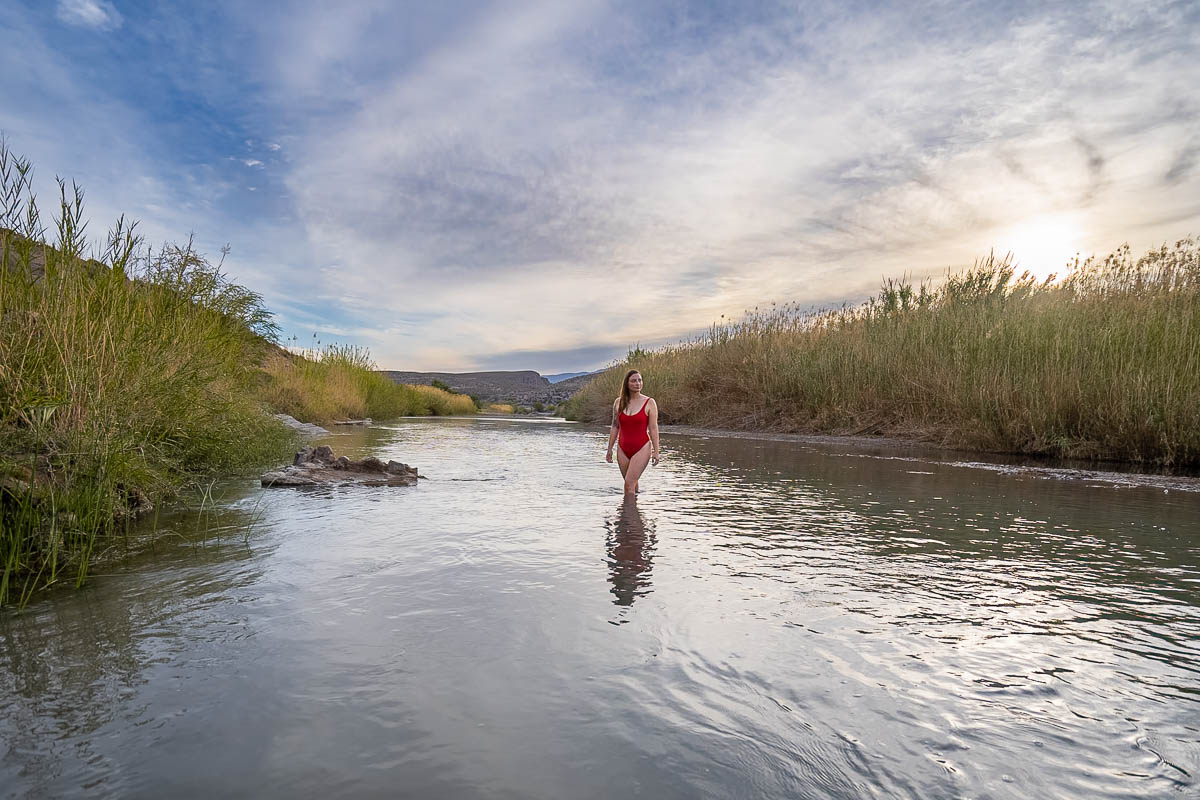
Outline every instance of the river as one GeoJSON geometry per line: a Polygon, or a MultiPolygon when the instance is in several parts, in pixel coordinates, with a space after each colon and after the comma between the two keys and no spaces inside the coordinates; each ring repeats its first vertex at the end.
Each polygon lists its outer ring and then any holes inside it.
{"type": "Polygon", "coordinates": [[[82,590],[49,592],[21,612],[0,613],[0,794],[6,797],[853,798],[1196,797],[1200,770],[1200,494],[1047,478],[945,463],[922,452],[666,434],[663,464],[648,471],[636,502],[623,501],[617,467],[603,462],[604,430],[554,420],[424,419],[354,430],[327,439],[337,452],[403,460],[429,476],[415,487],[263,490],[246,480],[223,483],[203,510],[161,516],[154,548],[101,569],[82,590]]]}

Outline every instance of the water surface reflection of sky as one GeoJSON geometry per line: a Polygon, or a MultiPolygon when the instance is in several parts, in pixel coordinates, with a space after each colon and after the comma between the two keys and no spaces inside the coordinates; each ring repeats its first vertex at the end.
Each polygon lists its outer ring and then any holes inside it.
{"type": "Polygon", "coordinates": [[[624,501],[618,468],[603,461],[605,431],[547,422],[426,419],[333,436],[336,451],[413,463],[428,477],[415,487],[264,491],[252,481],[230,483],[219,512],[160,520],[183,537],[162,537],[154,550],[103,571],[84,590],[53,593],[20,614],[0,615],[0,784],[14,796],[293,796],[304,793],[430,797],[991,797],[1154,798],[1195,792],[1200,626],[1200,496],[966,469],[890,452],[665,434],[663,463],[647,472],[636,502],[624,501]]]}

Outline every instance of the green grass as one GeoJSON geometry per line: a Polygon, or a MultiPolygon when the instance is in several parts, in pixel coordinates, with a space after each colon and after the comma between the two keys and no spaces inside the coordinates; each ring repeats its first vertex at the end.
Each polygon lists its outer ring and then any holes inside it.
{"type": "Polygon", "coordinates": [[[368,416],[382,419],[408,414],[473,413],[471,399],[423,387],[398,386],[373,371],[368,352],[354,348],[330,348],[318,361],[289,356],[275,343],[279,332],[258,294],[229,281],[222,270],[188,245],[149,250],[122,217],[95,253],[88,245],[81,189],[60,181],[59,215],[50,223],[53,247],[30,187],[32,168],[0,142],[0,606],[25,603],[34,592],[65,581],[83,582],[93,554],[115,543],[139,511],[172,497],[189,485],[203,486],[217,476],[241,473],[285,459],[296,442],[293,433],[270,416],[280,410],[309,421],[368,416]]]}
{"type": "Polygon", "coordinates": [[[228,281],[223,272],[188,245],[146,250],[130,225],[119,219],[97,260],[87,253],[82,190],[61,182],[56,246],[48,246],[37,206],[29,190],[30,167],[0,145],[0,360],[0,604],[26,601],[33,591],[69,578],[82,582],[96,543],[119,532],[134,513],[205,476],[236,472],[281,458],[293,442],[292,433],[272,419],[254,393],[260,381],[258,368],[276,331],[258,295],[228,281]]]}
{"type": "Polygon", "coordinates": [[[1135,259],[1127,246],[1104,258],[1075,263],[1062,281],[1037,283],[1029,276],[1014,276],[1011,259],[986,258],[964,273],[950,276],[938,289],[887,280],[878,295],[862,307],[810,313],[793,304],[752,311],[738,321],[713,326],[704,338],[651,352],[637,351],[590,383],[566,405],[569,417],[607,423],[624,369],[642,369],[647,393],[658,398],[662,421],[733,429],[900,436],[971,449],[1138,463],[1178,468],[1200,465],[1200,247],[1190,238],[1135,259]]]}
{"type": "Polygon", "coordinates": [[[424,386],[399,386],[376,371],[367,349],[334,346],[302,358],[277,346],[278,329],[259,294],[229,281],[223,271],[188,244],[150,250],[122,216],[95,253],[88,247],[82,190],[61,180],[58,215],[52,223],[53,247],[31,191],[31,166],[0,143],[0,604],[24,604],[34,592],[68,580],[83,583],[96,548],[110,546],[140,510],[221,475],[237,474],[285,459],[297,440],[270,414],[282,411],[307,421],[393,417],[418,414],[474,414],[475,404],[469,397],[424,386]]]}

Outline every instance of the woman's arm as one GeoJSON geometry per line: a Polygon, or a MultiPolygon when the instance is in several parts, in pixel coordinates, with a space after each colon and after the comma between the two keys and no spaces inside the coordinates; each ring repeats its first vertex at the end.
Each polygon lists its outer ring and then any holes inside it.
{"type": "Polygon", "coordinates": [[[610,426],[610,434],[606,454],[606,461],[611,463],[613,459],[613,449],[619,433],[619,427],[617,417],[617,406],[619,399],[613,403],[613,411],[612,422],[610,426]]]}
{"type": "Polygon", "coordinates": [[[652,399],[648,401],[649,433],[652,445],[651,456],[653,465],[657,465],[659,460],[660,448],[658,422],[658,412],[656,402],[652,399]]]}

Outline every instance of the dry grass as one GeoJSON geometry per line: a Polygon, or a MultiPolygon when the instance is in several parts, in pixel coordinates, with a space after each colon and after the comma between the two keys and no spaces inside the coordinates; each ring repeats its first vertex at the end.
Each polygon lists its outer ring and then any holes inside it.
{"type": "Polygon", "coordinates": [[[809,313],[792,304],[752,311],[739,321],[713,326],[704,338],[652,352],[638,351],[594,380],[569,402],[567,412],[574,418],[607,422],[623,369],[642,369],[649,393],[658,399],[664,421],[727,428],[806,432],[886,434],[986,450],[1186,467],[1200,463],[1200,249],[1190,238],[1134,259],[1127,246],[1107,257],[1074,264],[1063,282],[1038,283],[1028,276],[1015,276],[1010,260],[985,259],[963,274],[949,276],[939,289],[888,280],[877,297],[861,307],[809,313]]]}
{"type": "Polygon", "coordinates": [[[446,391],[432,386],[422,385],[411,385],[404,388],[415,390],[425,404],[426,411],[414,412],[419,413],[439,415],[464,415],[475,414],[477,410],[474,402],[469,395],[446,391]]]}
{"type": "Polygon", "coordinates": [[[432,387],[397,384],[378,372],[366,349],[349,346],[331,346],[309,358],[274,356],[264,366],[266,379],[258,394],[274,409],[310,422],[329,422],[341,419],[390,419],[403,416],[473,414],[476,408],[470,397],[432,387]]]}

